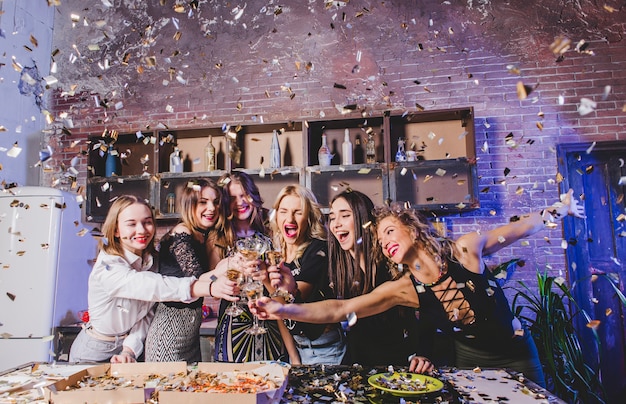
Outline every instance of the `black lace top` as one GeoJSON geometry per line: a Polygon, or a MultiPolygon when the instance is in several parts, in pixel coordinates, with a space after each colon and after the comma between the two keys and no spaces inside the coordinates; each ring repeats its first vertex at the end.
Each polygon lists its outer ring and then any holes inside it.
{"type": "MultiPolygon", "coordinates": [[[[165,276],[182,277],[194,276],[197,277],[208,271],[208,259],[205,245],[196,239],[191,234],[183,233],[169,233],[160,241],[159,258],[159,273],[165,276]]],[[[204,299],[198,299],[192,303],[170,302],[165,303],[171,307],[200,307],[204,299]]]]}

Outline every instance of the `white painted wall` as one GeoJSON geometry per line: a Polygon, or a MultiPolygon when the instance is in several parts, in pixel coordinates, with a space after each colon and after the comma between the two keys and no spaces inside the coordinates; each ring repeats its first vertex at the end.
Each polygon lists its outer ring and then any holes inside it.
{"type": "MultiPolygon", "coordinates": [[[[0,28],[4,37],[0,37],[0,63],[4,64],[0,69],[0,125],[5,128],[0,134],[0,163],[2,167],[0,174],[0,181],[14,182],[20,185],[40,185],[41,168],[34,166],[38,162],[42,141],[42,130],[46,124],[44,115],[36,104],[34,95],[20,95],[19,85],[21,74],[13,66],[13,61],[24,67],[32,67],[36,65],[41,78],[48,76],[50,71],[53,24],[55,8],[48,6],[46,0],[0,0],[0,9],[4,12],[0,17],[0,28]],[[13,146],[16,141],[22,152],[15,159],[6,154],[13,146]],[[31,36],[36,40],[37,46],[31,40],[31,36]]],[[[42,96],[44,110],[48,98],[47,91],[42,96]]],[[[41,83],[45,88],[45,81],[41,83]]]]}

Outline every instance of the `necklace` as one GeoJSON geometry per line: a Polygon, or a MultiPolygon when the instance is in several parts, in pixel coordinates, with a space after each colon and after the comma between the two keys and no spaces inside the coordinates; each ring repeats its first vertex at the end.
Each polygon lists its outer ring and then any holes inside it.
{"type": "MultiPolygon", "coordinates": [[[[442,279],[445,273],[444,270],[444,266],[448,267],[446,262],[440,264],[439,269],[439,273],[437,277],[437,279],[432,282],[428,283],[425,283],[421,281],[414,276],[413,277],[418,284],[423,286],[426,287],[430,287],[435,285],[439,283],[442,279]]],[[[416,269],[418,272],[421,268],[419,264],[416,264],[416,269]]]]}

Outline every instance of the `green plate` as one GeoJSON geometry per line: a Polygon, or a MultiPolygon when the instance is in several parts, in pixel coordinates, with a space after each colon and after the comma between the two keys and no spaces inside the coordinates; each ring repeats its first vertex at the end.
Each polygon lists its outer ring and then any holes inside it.
{"type": "Polygon", "coordinates": [[[442,381],[432,377],[420,374],[397,372],[392,374],[386,373],[381,373],[373,375],[368,378],[368,383],[372,386],[383,391],[388,392],[396,396],[411,396],[432,393],[441,390],[444,385],[442,381]]]}

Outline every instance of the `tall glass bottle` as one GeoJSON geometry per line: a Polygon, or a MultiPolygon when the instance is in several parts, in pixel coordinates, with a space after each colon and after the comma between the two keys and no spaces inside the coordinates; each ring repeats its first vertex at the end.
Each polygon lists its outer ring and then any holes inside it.
{"type": "Polygon", "coordinates": [[[207,144],[204,149],[205,161],[205,167],[206,171],[214,171],[216,168],[216,152],[215,148],[212,143],[212,137],[213,136],[209,135],[209,139],[207,144]]]}
{"type": "Polygon", "coordinates": [[[113,145],[109,145],[105,162],[105,176],[110,177],[114,175],[120,175],[121,173],[118,153],[113,149],[113,145]]]}
{"type": "Polygon", "coordinates": [[[374,133],[372,130],[369,134],[368,132],[368,137],[366,145],[366,163],[368,164],[372,164],[376,163],[376,146],[374,138],[374,133]]]}
{"type": "Polygon", "coordinates": [[[353,165],[353,146],[350,139],[349,129],[346,128],[344,134],[344,141],[342,145],[342,165],[353,165]]]}
{"type": "Polygon", "coordinates": [[[319,165],[322,166],[330,166],[331,164],[332,155],[330,150],[327,144],[327,139],[326,134],[322,134],[322,144],[319,149],[318,152],[318,157],[319,165]]]}
{"type": "Polygon", "coordinates": [[[169,170],[172,173],[182,173],[183,171],[183,164],[180,155],[180,151],[177,146],[174,150],[170,155],[170,159],[169,170]]]}
{"type": "Polygon", "coordinates": [[[270,168],[281,168],[281,151],[279,142],[278,137],[278,132],[274,129],[270,150],[270,168]]]}

